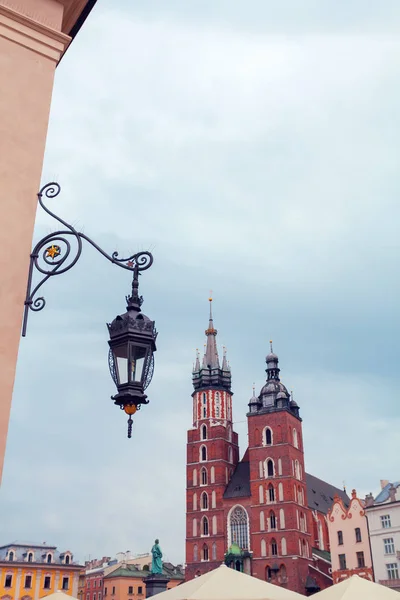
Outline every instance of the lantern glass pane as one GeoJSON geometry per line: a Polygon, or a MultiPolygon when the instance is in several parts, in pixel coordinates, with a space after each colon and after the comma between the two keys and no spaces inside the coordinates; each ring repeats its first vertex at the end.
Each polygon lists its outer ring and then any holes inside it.
{"type": "Polygon", "coordinates": [[[127,346],[120,346],[113,349],[119,384],[124,384],[128,382],[128,367],[127,346]]]}
{"type": "Polygon", "coordinates": [[[130,381],[135,382],[141,382],[147,351],[147,347],[133,346],[131,348],[130,371],[130,381]]]}

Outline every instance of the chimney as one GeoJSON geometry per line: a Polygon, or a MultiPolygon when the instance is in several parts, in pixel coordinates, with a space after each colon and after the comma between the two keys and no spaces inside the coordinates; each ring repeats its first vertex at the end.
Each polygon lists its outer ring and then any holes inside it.
{"type": "Polygon", "coordinates": [[[374,505],[374,498],[372,494],[373,493],[369,493],[365,498],[365,503],[366,507],[369,507],[374,505]]]}
{"type": "Polygon", "coordinates": [[[395,502],[396,500],[396,486],[395,488],[393,484],[391,484],[389,490],[389,496],[390,502],[395,502]]]}
{"type": "Polygon", "coordinates": [[[381,489],[384,489],[390,482],[387,480],[380,480],[381,489]]]}

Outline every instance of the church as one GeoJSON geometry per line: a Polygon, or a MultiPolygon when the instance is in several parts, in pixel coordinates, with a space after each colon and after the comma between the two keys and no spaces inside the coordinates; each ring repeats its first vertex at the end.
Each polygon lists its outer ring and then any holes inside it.
{"type": "Polygon", "coordinates": [[[216,568],[223,562],[230,567],[297,592],[308,595],[332,585],[332,578],[327,521],[327,514],[335,496],[339,496],[347,506],[350,501],[345,492],[305,472],[302,426],[299,407],[281,381],[278,356],[271,350],[266,359],[266,382],[258,396],[253,392],[247,411],[248,447],[240,459],[238,434],[233,430],[233,412],[231,380],[231,371],[225,352],[220,363],[212,312],[211,298],[205,350],[202,361],[198,352],[192,374],[193,386],[193,425],[188,431],[187,448],[186,527],[186,581],[216,568]]]}

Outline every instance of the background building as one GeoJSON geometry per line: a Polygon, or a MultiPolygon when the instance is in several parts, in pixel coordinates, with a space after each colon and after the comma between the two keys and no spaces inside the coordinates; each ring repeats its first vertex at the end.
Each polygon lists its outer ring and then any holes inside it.
{"type": "Polygon", "coordinates": [[[83,567],[73,562],[73,554],[69,551],[59,552],[56,547],[45,544],[23,544],[18,542],[0,547],[0,599],[5,600],[37,600],[61,589],[66,594],[77,598],[79,574],[83,567]]]}
{"type": "Polygon", "coordinates": [[[381,483],[381,493],[374,499],[371,493],[365,498],[366,514],[368,521],[373,565],[375,581],[389,587],[400,591],[400,481],[392,483],[384,479],[381,483]]]}
{"type": "MultiPolygon", "coordinates": [[[[104,581],[103,596],[104,600],[116,598],[119,600],[140,600],[146,598],[146,579],[151,572],[147,569],[138,569],[135,565],[123,563],[110,573],[104,576],[104,581]]],[[[184,581],[184,573],[180,565],[176,567],[170,563],[163,563],[163,574],[170,579],[166,589],[171,589],[184,581]]]]}
{"type": "Polygon", "coordinates": [[[353,490],[349,506],[346,507],[341,498],[335,496],[333,505],[328,514],[328,522],[333,582],[337,583],[355,574],[373,581],[373,572],[367,519],[365,513],[365,503],[357,497],[356,490],[353,490]]]}
{"type": "Polygon", "coordinates": [[[210,301],[210,315],[205,353],[201,363],[198,354],[193,371],[193,427],[188,431],[187,464],[186,578],[190,579],[217,567],[224,560],[233,567],[301,593],[314,591],[331,585],[328,529],[326,516],[336,494],[347,504],[349,500],[345,492],[305,472],[302,424],[298,406],[281,381],[278,357],[271,351],[266,360],[267,381],[257,397],[254,392],[249,404],[248,421],[248,446],[243,458],[239,460],[238,434],[233,430],[231,373],[225,354],[221,364],[218,355],[210,301]]]}
{"type": "Polygon", "coordinates": [[[55,69],[61,57],[87,17],[96,0],[0,0],[0,78],[1,84],[0,107],[0,202],[2,209],[0,228],[0,269],[2,276],[2,293],[0,297],[0,353],[2,360],[0,383],[0,482],[2,473],[24,304],[30,255],[37,203],[36,195],[39,189],[48,123],[55,69]]]}

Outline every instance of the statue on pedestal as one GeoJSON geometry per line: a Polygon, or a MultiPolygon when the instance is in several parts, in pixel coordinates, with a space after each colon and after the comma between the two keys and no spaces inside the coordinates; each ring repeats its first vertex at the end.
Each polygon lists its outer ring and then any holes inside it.
{"type": "Polygon", "coordinates": [[[152,575],[163,574],[162,559],[162,553],[161,549],[159,545],[159,541],[157,538],[151,550],[152,556],[152,564],[151,571],[152,575]]]}

